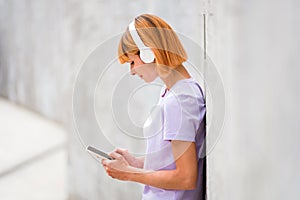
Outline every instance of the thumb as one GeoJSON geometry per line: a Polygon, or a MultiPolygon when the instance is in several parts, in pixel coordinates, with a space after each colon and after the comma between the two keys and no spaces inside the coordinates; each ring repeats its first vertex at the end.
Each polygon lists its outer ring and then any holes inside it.
{"type": "Polygon", "coordinates": [[[124,155],[128,153],[128,150],[126,149],[118,148],[114,151],[119,154],[124,155]]]}
{"type": "Polygon", "coordinates": [[[117,159],[122,159],[123,158],[122,154],[116,152],[112,152],[109,154],[112,158],[117,159]]]}

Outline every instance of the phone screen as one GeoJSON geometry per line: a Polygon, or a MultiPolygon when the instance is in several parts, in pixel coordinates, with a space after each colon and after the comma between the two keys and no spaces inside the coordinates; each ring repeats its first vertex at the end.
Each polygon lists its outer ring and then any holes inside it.
{"type": "Polygon", "coordinates": [[[113,160],[113,158],[106,153],[94,147],[90,146],[89,146],[85,149],[88,150],[88,151],[93,153],[96,154],[96,156],[98,156],[111,160],[113,160]]]}

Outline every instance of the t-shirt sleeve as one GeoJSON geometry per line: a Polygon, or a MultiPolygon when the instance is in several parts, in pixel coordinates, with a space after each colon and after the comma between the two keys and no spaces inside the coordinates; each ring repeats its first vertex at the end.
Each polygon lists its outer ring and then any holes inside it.
{"type": "Polygon", "coordinates": [[[175,140],[190,141],[194,143],[197,130],[199,127],[201,120],[203,120],[204,112],[204,105],[199,97],[196,97],[191,95],[187,95],[181,94],[182,95],[173,96],[167,100],[164,106],[163,129],[163,134],[164,140],[175,140]]]}

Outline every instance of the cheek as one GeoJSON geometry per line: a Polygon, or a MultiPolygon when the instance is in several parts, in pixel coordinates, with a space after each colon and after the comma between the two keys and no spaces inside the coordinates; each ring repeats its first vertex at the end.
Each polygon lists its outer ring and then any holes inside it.
{"type": "Polygon", "coordinates": [[[148,68],[150,73],[153,75],[157,75],[156,65],[152,63],[150,64],[149,64],[148,68]]]}
{"type": "Polygon", "coordinates": [[[141,63],[143,62],[135,61],[134,68],[135,70],[141,72],[141,71],[145,71],[145,64],[141,63]]]}
{"type": "Polygon", "coordinates": [[[148,66],[147,78],[149,81],[150,82],[154,81],[158,76],[158,74],[156,70],[156,66],[152,64],[152,66],[148,66]]]}

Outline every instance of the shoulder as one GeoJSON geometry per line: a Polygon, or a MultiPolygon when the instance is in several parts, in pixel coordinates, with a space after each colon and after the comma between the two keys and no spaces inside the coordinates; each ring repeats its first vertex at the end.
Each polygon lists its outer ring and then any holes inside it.
{"type": "Polygon", "coordinates": [[[203,96],[202,93],[197,85],[190,83],[184,83],[179,86],[169,91],[169,93],[164,100],[163,104],[163,108],[164,112],[169,113],[177,114],[180,113],[190,113],[188,114],[201,112],[202,109],[205,109],[205,101],[203,96]]]}
{"type": "Polygon", "coordinates": [[[198,102],[202,104],[204,104],[204,98],[201,86],[200,85],[200,84],[193,79],[187,79],[189,80],[182,81],[174,86],[169,92],[169,95],[166,96],[165,103],[166,105],[182,103],[186,103],[190,102],[194,103],[198,102]]]}

